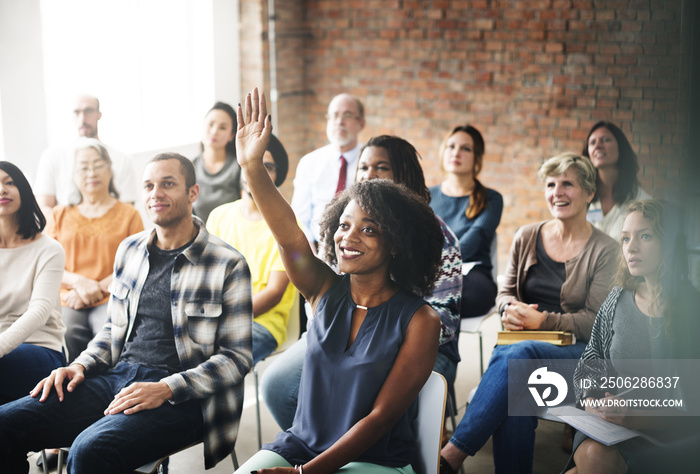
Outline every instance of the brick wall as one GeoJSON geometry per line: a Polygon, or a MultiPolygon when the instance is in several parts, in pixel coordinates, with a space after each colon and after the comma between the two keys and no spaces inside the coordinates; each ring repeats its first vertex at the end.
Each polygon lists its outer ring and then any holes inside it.
{"type": "MultiPolygon", "coordinates": [[[[640,157],[642,187],[656,196],[668,196],[679,181],[682,151],[686,139],[687,67],[688,19],[683,16],[685,0],[349,0],[343,1],[277,0],[276,10],[279,135],[290,153],[292,171],[301,155],[326,143],[324,115],[330,97],[345,90],[364,99],[368,122],[361,139],[384,133],[399,135],[412,141],[424,158],[424,169],[430,185],[440,183],[437,150],[446,132],[456,125],[469,122],[481,130],[486,140],[485,164],[480,180],[504,194],[505,207],[499,233],[499,267],[503,268],[513,233],[519,226],[548,217],[536,172],[543,159],[563,151],[581,151],[589,127],[600,118],[620,124],[640,157]]],[[[241,0],[242,8],[260,15],[260,31],[251,26],[258,48],[243,40],[245,90],[261,75],[252,70],[260,61],[258,51],[266,55],[267,1],[241,0]]]]}

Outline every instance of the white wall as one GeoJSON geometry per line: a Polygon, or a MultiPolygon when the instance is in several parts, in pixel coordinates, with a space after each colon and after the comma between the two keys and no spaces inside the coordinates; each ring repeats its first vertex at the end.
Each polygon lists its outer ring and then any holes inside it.
{"type": "Polygon", "coordinates": [[[31,181],[33,179],[40,154],[47,145],[47,128],[45,111],[44,78],[42,55],[42,37],[39,0],[0,0],[0,159],[10,161],[19,166],[31,181]]]}

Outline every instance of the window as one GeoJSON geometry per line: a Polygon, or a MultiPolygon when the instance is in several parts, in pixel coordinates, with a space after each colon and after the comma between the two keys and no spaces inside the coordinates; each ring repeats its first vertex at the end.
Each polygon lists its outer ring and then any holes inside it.
{"type": "MultiPolygon", "coordinates": [[[[41,0],[41,8],[48,139],[51,144],[62,143],[75,136],[72,113],[74,98],[81,93],[89,93],[99,97],[103,116],[99,123],[99,139],[131,153],[199,142],[204,114],[217,99],[227,99],[215,96],[215,58],[214,9],[224,0],[41,0]]],[[[236,25],[233,19],[227,25],[236,25]]]]}

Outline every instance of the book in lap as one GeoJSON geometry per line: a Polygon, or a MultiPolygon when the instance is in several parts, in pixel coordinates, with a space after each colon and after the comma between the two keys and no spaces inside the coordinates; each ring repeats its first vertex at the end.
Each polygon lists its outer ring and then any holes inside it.
{"type": "Polygon", "coordinates": [[[547,342],[556,345],[564,346],[565,345],[571,345],[576,343],[576,338],[573,333],[564,331],[535,331],[524,330],[520,331],[498,331],[497,345],[506,345],[528,340],[535,340],[547,342]]]}

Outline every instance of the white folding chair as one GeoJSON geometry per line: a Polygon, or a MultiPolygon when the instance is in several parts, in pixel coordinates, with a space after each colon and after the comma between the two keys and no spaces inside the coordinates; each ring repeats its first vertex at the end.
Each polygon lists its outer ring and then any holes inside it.
{"type": "MultiPolygon", "coordinates": [[[[480,375],[483,375],[484,371],[483,348],[483,340],[482,325],[484,321],[495,314],[497,314],[496,308],[495,306],[486,313],[482,315],[474,317],[462,319],[460,323],[460,333],[474,334],[478,336],[480,371],[480,375]]],[[[492,275],[494,282],[497,282],[498,273],[497,242],[497,235],[494,235],[490,250],[490,254],[492,266],[492,275]]]]}
{"type": "Polygon", "coordinates": [[[429,378],[419,393],[418,398],[418,412],[416,422],[416,429],[417,437],[416,448],[417,458],[414,466],[419,473],[430,474],[439,474],[439,467],[442,435],[447,392],[447,385],[443,376],[436,372],[432,372],[429,378]]]}

